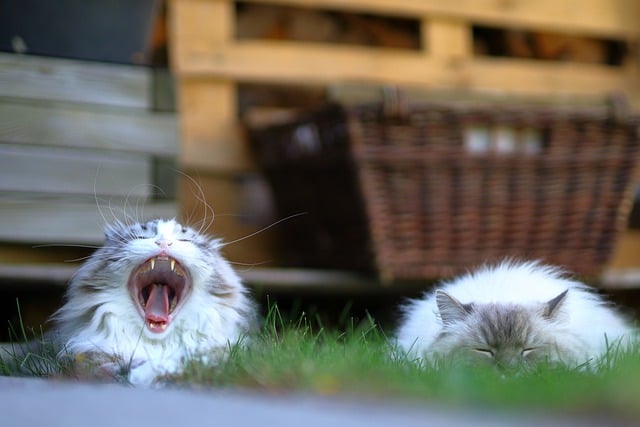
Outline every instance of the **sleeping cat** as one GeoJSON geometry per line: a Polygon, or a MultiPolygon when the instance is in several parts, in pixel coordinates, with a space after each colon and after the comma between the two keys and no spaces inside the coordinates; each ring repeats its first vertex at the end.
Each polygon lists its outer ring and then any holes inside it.
{"type": "Polygon", "coordinates": [[[429,362],[436,362],[445,358],[461,358],[466,361],[485,360],[503,367],[524,366],[542,362],[574,367],[590,364],[594,367],[610,348],[624,347],[630,344],[634,332],[628,321],[583,284],[565,277],[559,269],[536,262],[521,262],[505,261],[494,266],[489,266],[446,282],[435,291],[408,303],[403,310],[404,317],[397,332],[397,343],[409,356],[429,362]]]}
{"type": "Polygon", "coordinates": [[[54,316],[56,324],[53,337],[60,350],[60,357],[68,357],[86,373],[97,376],[125,376],[131,384],[150,385],[166,375],[180,373],[186,359],[197,358],[213,363],[224,356],[229,347],[240,342],[256,323],[256,310],[239,278],[219,251],[222,244],[172,220],[155,220],[144,223],[124,224],[120,222],[106,228],[104,245],[89,258],[70,281],[65,303],[54,316]]]}

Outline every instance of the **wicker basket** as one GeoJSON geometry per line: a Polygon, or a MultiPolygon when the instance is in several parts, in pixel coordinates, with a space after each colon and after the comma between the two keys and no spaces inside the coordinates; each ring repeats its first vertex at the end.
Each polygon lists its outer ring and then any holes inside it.
{"type": "Polygon", "coordinates": [[[297,266],[343,268],[374,271],[384,280],[437,278],[449,276],[478,264],[508,257],[539,259],[560,265],[584,276],[598,275],[611,253],[617,233],[624,227],[631,204],[633,178],[639,147],[637,120],[627,115],[612,115],[609,107],[554,108],[537,105],[492,105],[459,101],[444,103],[374,103],[349,107],[333,105],[311,112],[301,112],[289,120],[249,126],[249,135],[258,160],[272,186],[280,216],[303,212],[308,214],[290,221],[283,231],[288,262],[297,266]]]}

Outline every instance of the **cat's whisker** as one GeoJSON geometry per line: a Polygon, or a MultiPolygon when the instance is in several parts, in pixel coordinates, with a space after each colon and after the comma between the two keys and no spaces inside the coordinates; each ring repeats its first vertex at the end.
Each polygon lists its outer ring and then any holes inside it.
{"type": "Polygon", "coordinates": [[[87,256],[81,257],[73,259],[69,259],[62,261],[65,263],[73,263],[87,260],[91,258],[92,256],[93,255],[89,255],[87,256]]]}
{"type": "Polygon", "coordinates": [[[140,184],[133,187],[128,193],[125,199],[123,212],[128,224],[127,225],[143,222],[145,205],[147,201],[147,197],[132,197],[135,190],[141,187],[150,189],[150,197],[154,197],[157,195],[166,195],[166,193],[160,186],[153,184],[140,184]],[[128,212],[127,207],[130,206],[134,207],[134,212],[133,216],[127,213],[128,212]],[[132,206],[131,199],[135,199],[135,206],[132,206]]]}
{"type": "Polygon", "coordinates": [[[203,205],[203,215],[200,221],[200,224],[198,229],[198,233],[202,234],[206,230],[210,228],[213,224],[215,220],[215,214],[213,209],[211,205],[207,202],[203,191],[200,185],[198,185],[199,195],[195,196],[197,201],[203,205]]]}
{"type": "Polygon", "coordinates": [[[249,263],[235,262],[229,261],[228,260],[229,264],[236,266],[247,267],[247,269],[243,269],[242,271],[246,271],[251,268],[260,266],[268,264],[270,261],[257,262],[253,263],[249,263]]]}
{"type": "Polygon", "coordinates": [[[224,242],[221,247],[224,247],[244,240],[255,236],[271,228],[291,219],[307,214],[307,212],[302,212],[293,214],[274,222],[273,223],[243,237],[228,242],[224,242]]]}
{"type": "MultiPolygon", "coordinates": [[[[128,208],[130,205],[130,200],[132,195],[136,189],[144,186],[143,184],[139,184],[134,186],[128,191],[124,201],[123,208],[123,214],[125,222],[128,228],[133,224],[140,222],[137,220],[138,216],[137,205],[134,211],[134,216],[128,215],[128,208]]],[[[137,204],[137,200],[136,203],[137,204]]]]}
{"type": "MultiPolygon", "coordinates": [[[[192,177],[181,171],[177,171],[182,175],[191,183],[191,192],[197,202],[202,204],[202,216],[198,230],[198,233],[201,234],[212,226],[215,220],[215,213],[213,207],[206,201],[206,197],[202,185],[192,177]]],[[[193,210],[190,215],[192,218],[195,213],[196,205],[194,205],[193,210]]],[[[190,219],[186,222],[191,222],[191,217],[190,219]]]]}
{"type": "Polygon", "coordinates": [[[57,247],[66,247],[77,248],[98,249],[102,247],[102,246],[98,245],[94,245],[72,244],[57,244],[53,243],[51,244],[45,244],[33,245],[32,248],[36,248],[57,247]]]}
{"type": "Polygon", "coordinates": [[[95,177],[94,175],[93,190],[94,198],[98,212],[103,221],[103,223],[105,226],[110,223],[109,222],[101,208],[98,196],[97,187],[97,183],[98,177],[102,163],[100,162],[97,167],[95,177]]]}
{"type": "MultiPolygon", "coordinates": [[[[123,224],[119,217],[115,214],[114,208],[112,204],[112,200],[108,199],[110,200],[107,200],[107,206],[111,215],[113,219],[111,221],[114,225],[113,230],[118,230],[123,229],[123,224]]],[[[120,237],[125,237],[124,235],[120,234],[120,237]]]]}

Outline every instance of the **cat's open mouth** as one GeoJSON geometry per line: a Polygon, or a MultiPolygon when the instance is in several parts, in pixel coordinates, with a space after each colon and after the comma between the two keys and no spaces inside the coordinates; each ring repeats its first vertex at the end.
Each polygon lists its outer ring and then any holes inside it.
{"type": "Polygon", "coordinates": [[[191,281],[188,273],[176,259],[165,256],[158,256],[149,259],[134,270],[129,280],[129,289],[133,300],[143,318],[148,329],[155,333],[162,333],[170,324],[176,311],[182,304],[191,287],[191,281]]]}

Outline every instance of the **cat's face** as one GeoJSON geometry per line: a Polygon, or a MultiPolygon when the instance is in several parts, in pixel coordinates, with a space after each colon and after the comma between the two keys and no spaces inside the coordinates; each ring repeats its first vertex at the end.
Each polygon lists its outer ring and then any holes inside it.
{"type": "Polygon", "coordinates": [[[125,286],[133,304],[144,322],[146,329],[153,334],[162,334],[167,330],[190,297],[194,289],[203,279],[200,275],[207,265],[207,261],[216,255],[218,243],[199,234],[191,228],[183,226],[175,221],[154,220],[149,222],[124,225],[119,223],[106,229],[106,241],[101,255],[109,260],[107,269],[117,269],[120,274],[112,277],[126,277],[126,283],[113,283],[112,286],[125,286]]]}
{"type": "Polygon", "coordinates": [[[510,304],[463,304],[442,291],[436,295],[438,307],[443,324],[443,330],[436,342],[442,351],[470,361],[489,362],[501,367],[512,367],[556,360],[557,345],[555,337],[550,331],[557,320],[558,311],[566,292],[545,303],[527,307],[510,304]]]}
{"type": "Polygon", "coordinates": [[[451,350],[469,360],[490,362],[502,367],[511,367],[523,364],[530,364],[543,361],[549,351],[549,343],[544,341],[535,331],[533,316],[537,316],[535,312],[520,307],[508,306],[499,306],[491,304],[476,306],[469,314],[465,322],[459,325],[457,329],[449,329],[450,341],[456,347],[451,350]]]}

